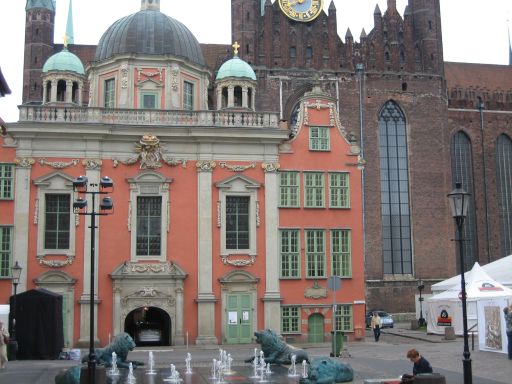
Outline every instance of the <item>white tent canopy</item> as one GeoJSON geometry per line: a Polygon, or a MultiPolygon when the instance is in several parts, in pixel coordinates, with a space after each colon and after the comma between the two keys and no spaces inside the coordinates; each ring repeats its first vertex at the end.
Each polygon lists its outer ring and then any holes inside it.
{"type": "MultiPolygon", "coordinates": [[[[436,295],[432,296],[426,300],[427,312],[427,332],[431,333],[442,334],[447,326],[453,326],[456,334],[460,335],[463,333],[462,316],[462,303],[460,299],[461,290],[460,281],[460,276],[458,276],[458,284],[452,284],[450,288],[436,295]]],[[[506,287],[489,276],[478,263],[475,263],[471,271],[467,272],[465,276],[467,303],[467,307],[468,329],[472,329],[476,332],[477,314],[477,301],[502,298],[506,299],[510,302],[512,299],[512,290],[506,287]]]]}
{"type": "MultiPolygon", "coordinates": [[[[492,278],[492,279],[507,287],[512,288],[512,254],[480,267],[492,278]]],[[[434,295],[447,290],[454,286],[458,286],[460,289],[460,274],[446,280],[433,284],[431,288],[434,295]]],[[[464,274],[467,282],[469,271],[464,274]]]]}

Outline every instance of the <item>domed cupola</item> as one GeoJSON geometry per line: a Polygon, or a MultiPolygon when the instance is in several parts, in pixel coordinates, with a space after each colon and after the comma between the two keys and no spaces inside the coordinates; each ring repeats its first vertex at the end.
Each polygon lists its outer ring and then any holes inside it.
{"type": "Polygon", "coordinates": [[[101,38],[96,50],[95,61],[102,61],[118,55],[131,55],[135,54],[160,56],[165,55],[180,57],[198,65],[205,66],[201,48],[196,38],[184,24],[160,12],[160,0],[142,0],[141,11],[120,19],[110,26],[101,38]]]}
{"type": "Polygon", "coordinates": [[[233,58],[223,63],[219,69],[216,76],[217,105],[217,109],[255,109],[255,88],[257,83],[257,79],[254,71],[248,63],[238,57],[238,52],[239,44],[236,42],[232,45],[234,49],[234,54],[233,58]]]}
{"type": "Polygon", "coordinates": [[[43,90],[43,104],[48,103],[59,103],[82,104],[82,91],[85,78],[85,72],[84,67],[80,59],[74,54],[68,51],[67,46],[67,39],[65,39],[63,50],[51,56],[45,63],[42,70],[43,90]]]}
{"type": "Polygon", "coordinates": [[[73,72],[81,75],[85,75],[84,67],[80,59],[74,54],[68,51],[69,50],[65,47],[62,51],[55,54],[50,57],[45,63],[42,70],[43,73],[47,73],[53,71],[64,71],[73,72]]]}

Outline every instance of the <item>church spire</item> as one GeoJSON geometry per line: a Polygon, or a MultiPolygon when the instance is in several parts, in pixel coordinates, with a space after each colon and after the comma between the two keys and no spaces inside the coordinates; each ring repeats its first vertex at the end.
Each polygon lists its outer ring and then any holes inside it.
{"type": "Polygon", "coordinates": [[[72,0],[69,0],[68,14],[66,27],[65,44],[66,48],[68,44],[74,44],[74,38],[73,23],[72,4],[72,0]]]}
{"type": "Polygon", "coordinates": [[[141,11],[148,10],[155,10],[160,11],[160,0],[141,0],[141,11]]]}
{"type": "Polygon", "coordinates": [[[512,47],[510,35],[510,26],[508,26],[508,30],[509,46],[509,65],[512,66],[512,47]]]}

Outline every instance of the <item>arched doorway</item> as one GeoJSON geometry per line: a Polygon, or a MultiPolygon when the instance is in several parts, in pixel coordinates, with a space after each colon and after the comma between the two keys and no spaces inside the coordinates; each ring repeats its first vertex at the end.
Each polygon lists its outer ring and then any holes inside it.
{"type": "Polygon", "coordinates": [[[308,342],[315,343],[324,342],[324,316],[319,313],[313,313],[308,319],[308,342]]]}
{"type": "Polygon", "coordinates": [[[172,326],[170,317],[165,311],[159,308],[146,306],[135,309],[126,316],[124,327],[124,331],[131,335],[137,346],[153,345],[154,346],[166,346],[171,345],[171,328],[172,326]]]}

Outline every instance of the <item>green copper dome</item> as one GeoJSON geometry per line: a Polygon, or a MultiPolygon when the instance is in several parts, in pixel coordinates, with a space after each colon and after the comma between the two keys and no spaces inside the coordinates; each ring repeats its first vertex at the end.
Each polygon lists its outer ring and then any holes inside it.
{"type": "Polygon", "coordinates": [[[216,80],[220,80],[226,78],[232,77],[241,78],[247,78],[252,80],[256,80],[256,76],[255,73],[249,64],[241,59],[236,55],[233,58],[223,63],[220,68],[216,76],[216,80]]]}
{"type": "Polygon", "coordinates": [[[64,48],[62,51],[51,56],[46,62],[43,67],[43,73],[46,73],[50,71],[65,71],[74,72],[83,75],[85,74],[84,66],[78,57],[64,48]]]}
{"type": "Polygon", "coordinates": [[[44,8],[54,12],[56,11],[56,7],[55,0],[27,0],[26,5],[26,10],[40,8],[44,8]]]}

